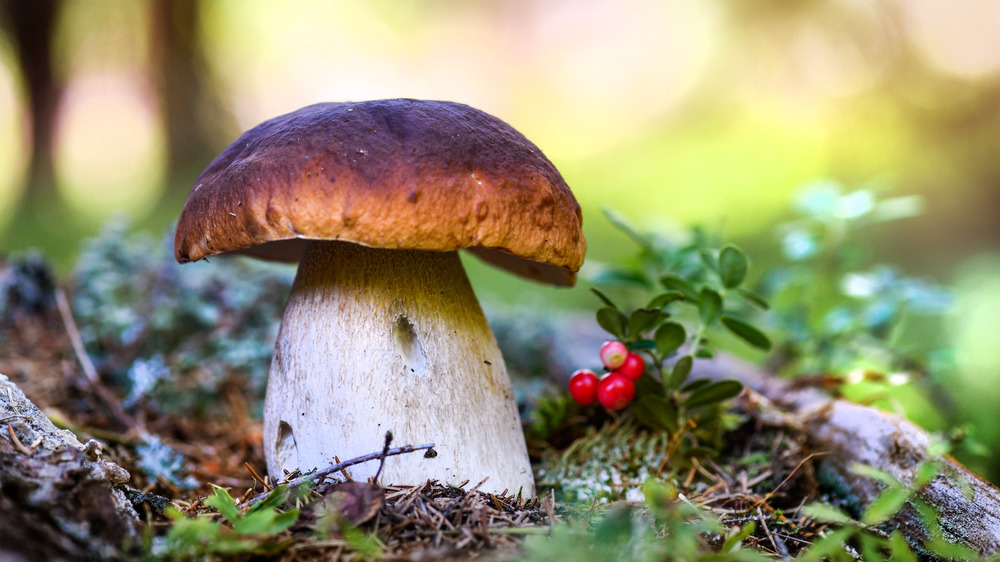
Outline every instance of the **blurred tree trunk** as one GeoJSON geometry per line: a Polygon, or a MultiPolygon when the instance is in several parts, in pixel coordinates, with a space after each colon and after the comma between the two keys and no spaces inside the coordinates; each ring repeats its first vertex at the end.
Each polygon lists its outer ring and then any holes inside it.
{"type": "Polygon", "coordinates": [[[151,7],[152,27],[152,65],[160,99],[167,138],[168,156],[168,189],[187,190],[194,178],[208,163],[218,149],[213,133],[230,130],[231,118],[208,79],[209,74],[203,53],[199,4],[193,0],[153,0],[151,7]]]}
{"type": "Polygon", "coordinates": [[[56,124],[56,114],[63,88],[63,80],[55,74],[53,64],[52,45],[55,26],[62,4],[61,0],[5,0],[0,3],[0,15],[14,44],[18,66],[25,83],[29,105],[32,140],[26,195],[29,200],[51,200],[54,190],[53,144],[56,124]]]}

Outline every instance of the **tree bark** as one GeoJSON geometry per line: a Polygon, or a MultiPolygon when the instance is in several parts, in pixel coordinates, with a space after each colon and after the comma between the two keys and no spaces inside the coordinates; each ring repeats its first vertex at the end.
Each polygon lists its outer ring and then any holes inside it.
{"type": "Polygon", "coordinates": [[[84,445],[69,431],[59,429],[5,376],[0,373],[0,560],[117,559],[127,556],[123,546],[137,543],[137,515],[122,491],[115,487],[129,480],[129,473],[112,461],[102,458],[100,445],[93,440],[84,445]]]}

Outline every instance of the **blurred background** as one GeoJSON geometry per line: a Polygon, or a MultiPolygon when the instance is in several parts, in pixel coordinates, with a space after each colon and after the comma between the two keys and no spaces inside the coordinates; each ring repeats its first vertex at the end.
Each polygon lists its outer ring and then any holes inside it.
{"type": "MultiPolygon", "coordinates": [[[[770,0],[626,0],[358,1],[4,0],[0,12],[0,255],[39,249],[66,275],[83,241],[114,217],[128,217],[135,230],[167,233],[199,171],[241,132],[265,119],[317,102],[402,97],[457,100],[501,117],[534,141],[561,170],[583,207],[591,261],[613,261],[635,249],[600,213],[613,207],[641,228],[671,233],[697,223],[746,248],[758,264],[766,263],[779,246],[775,225],[789,219],[796,192],[817,181],[834,181],[847,192],[865,188],[881,197],[919,195],[923,203],[921,216],[866,230],[864,242],[878,259],[899,265],[908,275],[932,279],[954,289],[954,303],[934,335],[954,352],[950,386],[959,413],[947,421],[966,423],[987,448],[974,465],[996,476],[992,452],[1000,443],[993,405],[999,400],[1000,272],[1000,167],[1000,4],[991,0],[770,0]]],[[[536,287],[472,265],[473,282],[484,301],[594,307],[585,283],[571,291],[536,287]]],[[[921,421],[930,426],[945,423],[930,413],[921,421]]]]}

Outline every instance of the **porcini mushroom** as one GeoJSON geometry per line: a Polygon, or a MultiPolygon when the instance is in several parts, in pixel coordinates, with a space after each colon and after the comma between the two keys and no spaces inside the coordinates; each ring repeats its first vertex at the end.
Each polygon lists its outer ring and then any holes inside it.
{"type": "MultiPolygon", "coordinates": [[[[186,202],[175,233],[175,258],[182,263],[229,251],[300,262],[282,321],[270,372],[264,414],[264,449],[270,475],[278,479],[288,470],[318,468],[379,449],[387,429],[401,442],[435,442],[437,458],[404,455],[388,458],[380,478],[384,483],[418,484],[429,478],[452,484],[489,478],[483,489],[534,494],[534,484],[517,409],[504,361],[459,260],[457,250],[467,248],[486,261],[532,279],[558,285],[572,285],[585,254],[580,208],[559,172],[534,144],[501,120],[465,105],[448,102],[401,99],[315,105],[269,120],[244,133],[202,172],[186,202]]],[[[355,480],[373,476],[377,466],[352,468],[355,480]]]]}

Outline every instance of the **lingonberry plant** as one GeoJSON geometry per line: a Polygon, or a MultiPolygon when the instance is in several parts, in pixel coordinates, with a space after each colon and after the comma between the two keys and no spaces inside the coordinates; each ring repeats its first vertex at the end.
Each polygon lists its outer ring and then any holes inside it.
{"type": "Polygon", "coordinates": [[[591,289],[604,305],[597,312],[597,323],[615,338],[603,344],[599,352],[601,361],[609,373],[597,381],[597,399],[608,410],[618,410],[630,405],[637,418],[646,425],[673,433],[696,417],[702,425],[717,419],[721,411],[719,404],[739,393],[743,386],[735,380],[711,381],[701,379],[688,381],[694,361],[699,358],[712,358],[715,352],[708,334],[719,327],[761,351],[770,349],[770,341],[764,333],[738,314],[749,306],[767,308],[763,299],[742,287],[748,272],[748,259],[739,248],[731,243],[714,250],[699,240],[692,244],[669,251],[657,246],[651,236],[640,234],[615,214],[607,213],[610,220],[641,246],[646,264],[654,266],[629,272],[631,279],[650,289],[645,306],[630,309],[617,305],[603,290],[591,289]]]}
{"type": "Polygon", "coordinates": [[[628,353],[626,346],[622,343],[618,341],[607,341],[602,346],[600,352],[600,358],[605,367],[612,370],[618,368],[624,363],[628,353]]]}
{"type": "Polygon", "coordinates": [[[600,380],[597,385],[597,397],[602,406],[610,410],[619,410],[624,408],[631,404],[636,392],[636,388],[634,383],[616,371],[612,371],[602,378],[600,380]]]}
{"type": "Polygon", "coordinates": [[[598,401],[597,391],[598,379],[595,373],[589,369],[580,369],[572,374],[569,383],[569,391],[572,398],[579,404],[583,406],[587,406],[593,404],[598,401]]]}
{"type": "Polygon", "coordinates": [[[639,381],[639,378],[645,373],[646,363],[638,353],[630,352],[623,363],[616,371],[633,382],[639,381]]]}
{"type": "Polygon", "coordinates": [[[571,396],[579,405],[586,406],[598,401],[608,410],[620,410],[630,405],[635,395],[635,383],[645,373],[645,362],[637,353],[629,352],[626,346],[621,341],[609,340],[602,345],[599,355],[604,366],[610,371],[599,379],[593,371],[588,369],[580,369],[571,376],[569,387],[571,396]]]}

